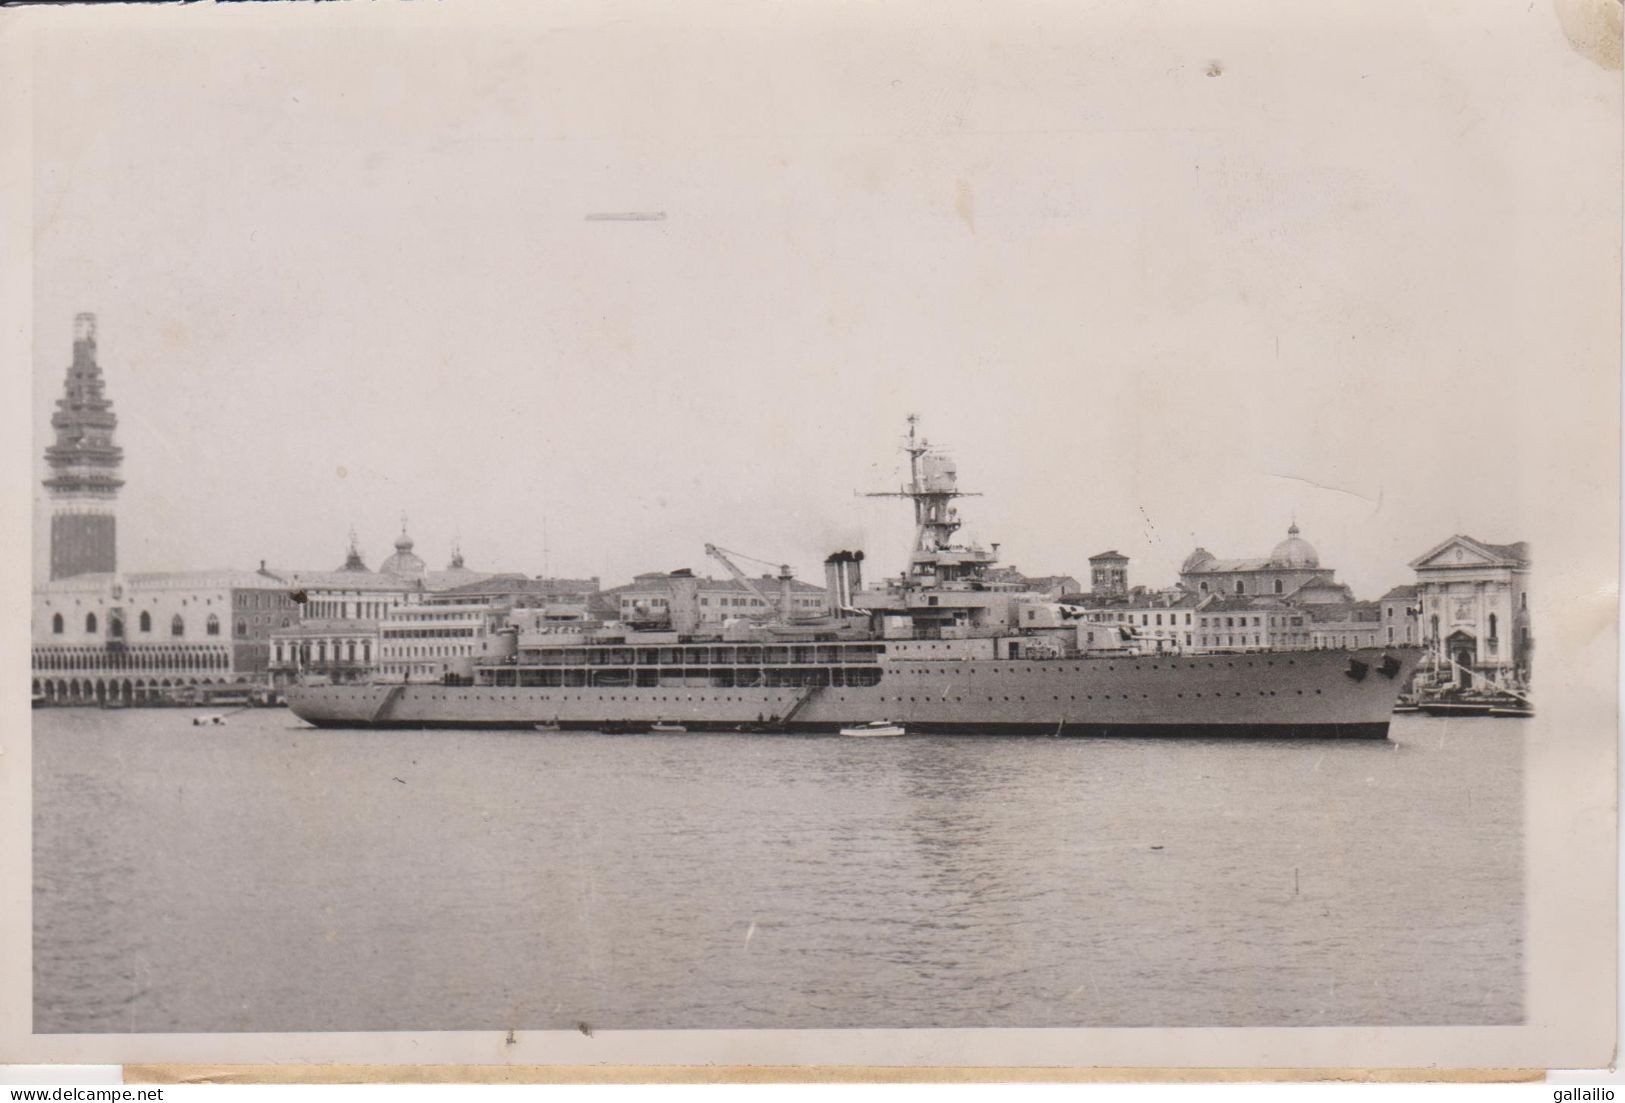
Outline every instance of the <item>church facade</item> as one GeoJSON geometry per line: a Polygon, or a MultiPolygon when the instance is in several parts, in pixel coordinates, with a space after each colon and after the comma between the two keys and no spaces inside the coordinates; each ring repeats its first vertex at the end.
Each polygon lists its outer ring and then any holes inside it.
{"type": "Polygon", "coordinates": [[[1528,685],[1534,647],[1529,608],[1531,554],[1528,542],[1496,544],[1458,533],[1434,546],[1409,564],[1415,572],[1423,644],[1430,649],[1440,681],[1448,680],[1463,688],[1476,688],[1482,683],[1509,685],[1512,689],[1528,685]]]}

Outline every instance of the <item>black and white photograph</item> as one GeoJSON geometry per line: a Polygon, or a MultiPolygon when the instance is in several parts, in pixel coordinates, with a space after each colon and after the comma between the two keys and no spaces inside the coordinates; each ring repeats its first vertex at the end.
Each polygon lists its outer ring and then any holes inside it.
{"type": "Polygon", "coordinates": [[[8,795],[5,1055],[39,1061],[1418,1068],[1604,1066],[1614,1051],[1621,159],[1619,2],[972,4],[203,5],[6,11],[8,264],[10,682],[0,770],[8,795]]]}

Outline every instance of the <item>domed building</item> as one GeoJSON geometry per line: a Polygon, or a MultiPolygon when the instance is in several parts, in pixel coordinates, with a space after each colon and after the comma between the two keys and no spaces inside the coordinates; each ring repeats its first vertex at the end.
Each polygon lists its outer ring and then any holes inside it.
{"type": "Polygon", "coordinates": [[[1297,603],[1351,602],[1354,598],[1347,586],[1335,581],[1335,570],[1321,566],[1318,552],[1302,535],[1294,520],[1284,537],[1265,558],[1220,559],[1200,546],[1185,559],[1180,571],[1181,583],[1195,594],[1250,597],[1261,596],[1291,598],[1297,603]]]}
{"type": "Polygon", "coordinates": [[[1318,552],[1300,535],[1300,531],[1295,521],[1289,526],[1287,538],[1276,545],[1271,554],[1269,561],[1272,566],[1291,569],[1307,568],[1312,569],[1319,567],[1318,552]]]}
{"type": "Polygon", "coordinates": [[[395,553],[389,557],[380,565],[379,572],[405,580],[413,581],[422,580],[427,570],[427,566],[424,560],[413,553],[414,542],[407,532],[404,521],[401,532],[394,542],[395,553]]]}

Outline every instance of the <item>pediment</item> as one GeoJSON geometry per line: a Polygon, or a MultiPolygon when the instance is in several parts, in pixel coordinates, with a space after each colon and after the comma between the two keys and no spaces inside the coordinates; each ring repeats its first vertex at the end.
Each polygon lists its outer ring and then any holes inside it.
{"type": "Polygon", "coordinates": [[[1412,569],[1441,568],[1469,568],[1492,565],[1501,561],[1470,538],[1455,535],[1410,563],[1412,569]]]}

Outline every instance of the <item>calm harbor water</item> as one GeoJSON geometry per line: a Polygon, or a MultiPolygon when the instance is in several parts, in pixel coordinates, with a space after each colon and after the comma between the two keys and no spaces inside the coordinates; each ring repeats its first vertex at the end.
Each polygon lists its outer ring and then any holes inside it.
{"type": "Polygon", "coordinates": [[[240,712],[223,728],[194,728],[181,710],[34,712],[34,1029],[44,1032],[697,1028],[1191,1026],[1515,1023],[1522,1017],[1522,722],[1397,717],[1392,743],[1301,743],[934,737],[635,736],[449,731],[345,732],[311,730],[283,709],[240,712]]]}

